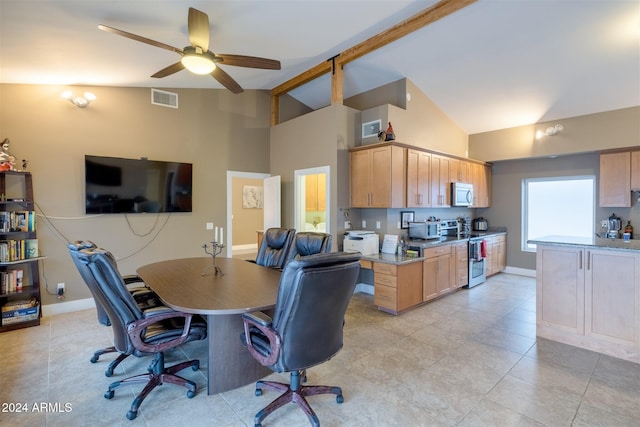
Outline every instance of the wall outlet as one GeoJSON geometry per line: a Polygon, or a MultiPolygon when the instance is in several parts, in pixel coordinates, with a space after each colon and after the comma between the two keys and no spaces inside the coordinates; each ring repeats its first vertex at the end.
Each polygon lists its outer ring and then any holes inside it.
{"type": "Polygon", "coordinates": [[[350,221],[346,221],[345,220],[344,225],[345,230],[347,230],[351,229],[351,223],[350,221]]]}
{"type": "Polygon", "coordinates": [[[376,221],[376,229],[380,229],[381,227],[381,223],[380,221],[376,221]]]}
{"type": "Polygon", "coordinates": [[[57,284],[57,294],[60,298],[61,297],[64,295],[65,287],[65,283],[62,282],[57,284]]]}
{"type": "Polygon", "coordinates": [[[210,222],[207,222],[206,225],[206,230],[213,230],[214,228],[214,223],[210,222]]]}
{"type": "Polygon", "coordinates": [[[366,228],[366,220],[362,220],[361,225],[363,229],[366,228]]]}

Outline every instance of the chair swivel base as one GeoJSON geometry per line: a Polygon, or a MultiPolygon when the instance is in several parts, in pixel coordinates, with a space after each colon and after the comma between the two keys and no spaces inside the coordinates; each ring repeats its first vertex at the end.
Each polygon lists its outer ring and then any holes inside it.
{"type": "Polygon", "coordinates": [[[164,367],[164,353],[157,353],[153,365],[153,371],[146,374],[141,374],[118,381],[112,383],[104,395],[105,398],[112,399],[115,393],[115,389],[123,385],[139,383],[146,383],[145,387],[134,400],[126,416],[130,420],[135,419],[140,406],[149,393],[156,387],[166,383],[175,384],[187,388],[187,398],[193,398],[196,394],[197,388],[194,382],[174,374],[189,367],[194,371],[199,370],[199,360],[192,360],[184,362],[168,367],[164,367]]]}
{"type": "MultiPolygon", "coordinates": [[[[105,372],[105,377],[111,377],[115,369],[124,359],[129,356],[126,354],[120,353],[116,359],[111,362],[105,372]]],[[[96,351],[90,360],[91,363],[97,363],[101,355],[118,351],[112,346],[96,351]]]]}
{"type": "MultiPolygon", "coordinates": [[[[296,403],[307,416],[311,424],[315,427],[319,427],[320,424],[317,416],[306,400],[306,396],[325,394],[336,394],[336,402],[340,404],[344,402],[341,388],[336,386],[300,386],[301,371],[293,371],[291,374],[291,380],[290,384],[270,381],[257,381],[255,394],[258,396],[262,395],[262,389],[264,388],[282,392],[282,394],[268,405],[257,413],[254,420],[254,427],[261,427],[261,422],[269,415],[286,404],[291,402],[296,403]]],[[[306,381],[306,374],[302,376],[306,381]]]]}

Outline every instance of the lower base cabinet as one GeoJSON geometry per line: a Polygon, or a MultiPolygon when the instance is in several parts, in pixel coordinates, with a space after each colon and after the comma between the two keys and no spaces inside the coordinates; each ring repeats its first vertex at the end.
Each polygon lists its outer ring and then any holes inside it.
{"type": "Polygon", "coordinates": [[[538,244],[536,257],[537,273],[537,335],[546,338],[640,363],[640,255],[635,251],[600,250],[589,247],[547,246],[538,244]]]}
{"type": "Polygon", "coordinates": [[[487,277],[498,273],[502,271],[506,268],[506,235],[487,236],[485,240],[487,241],[487,262],[486,275],[487,277]]]}
{"type": "Polygon", "coordinates": [[[443,245],[432,248],[426,249],[423,252],[424,261],[423,262],[423,290],[422,301],[425,302],[449,292],[453,287],[455,275],[455,266],[452,255],[452,245],[443,245]]]}
{"type": "Polygon", "coordinates": [[[381,310],[396,314],[402,311],[422,303],[422,285],[423,281],[422,272],[422,262],[417,261],[410,263],[398,265],[378,262],[373,262],[374,280],[374,304],[378,306],[381,310]]]}

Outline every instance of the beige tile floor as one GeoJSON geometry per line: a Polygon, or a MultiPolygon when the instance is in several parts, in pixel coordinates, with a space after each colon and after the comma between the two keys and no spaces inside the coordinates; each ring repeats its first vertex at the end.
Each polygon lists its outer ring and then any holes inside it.
{"type": "MultiPolygon", "coordinates": [[[[344,348],[334,359],[308,371],[309,382],[343,386],[345,402],[339,406],[331,396],[315,396],[309,399],[324,426],[640,426],[640,365],[535,337],[535,279],[500,273],[484,284],[470,290],[466,289],[396,317],[380,312],[373,307],[372,295],[354,294],[346,319],[344,348]]],[[[252,426],[255,413],[275,397],[275,391],[256,398],[252,384],[211,397],[206,394],[205,363],[199,372],[183,371],[184,376],[195,380],[200,388],[197,396],[189,400],[181,387],[165,385],[154,391],[141,406],[138,418],[130,422],[124,417],[138,387],[119,390],[113,400],[102,397],[110,381],[144,371],[149,359],[127,358],[111,379],[104,377],[104,370],[113,356],[104,356],[96,365],[88,362],[94,350],[111,344],[110,329],[97,324],[94,309],[44,318],[41,326],[0,334],[0,426],[252,426]]],[[[264,426],[308,426],[307,418],[295,405],[288,405],[265,419],[264,426]]],[[[205,343],[190,343],[166,355],[169,362],[189,357],[206,358],[205,343]]]]}

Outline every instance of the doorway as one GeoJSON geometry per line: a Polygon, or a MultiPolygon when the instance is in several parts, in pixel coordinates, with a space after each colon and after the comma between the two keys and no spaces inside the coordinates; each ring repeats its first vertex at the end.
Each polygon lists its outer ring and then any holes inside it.
{"type": "Polygon", "coordinates": [[[319,167],[299,170],[294,170],[294,201],[295,211],[294,218],[296,231],[307,231],[327,233],[331,234],[330,219],[330,166],[319,167]]]}
{"type": "Polygon", "coordinates": [[[264,180],[272,176],[270,174],[232,171],[227,171],[227,237],[226,256],[232,258],[234,249],[240,254],[246,253],[250,259],[252,253],[257,252],[257,231],[264,229],[264,205],[260,203],[256,205],[249,203],[243,208],[243,195],[244,187],[259,187],[260,193],[260,200],[264,200],[262,196],[263,194],[264,180]],[[234,219],[234,210],[236,214],[234,219]]]}

